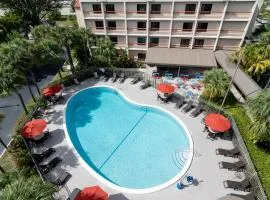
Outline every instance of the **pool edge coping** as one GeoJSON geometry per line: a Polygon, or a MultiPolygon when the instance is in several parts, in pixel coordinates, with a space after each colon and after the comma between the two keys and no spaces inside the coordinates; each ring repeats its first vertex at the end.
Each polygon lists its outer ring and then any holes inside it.
{"type": "Polygon", "coordinates": [[[72,94],[67,101],[64,106],[63,126],[64,130],[69,146],[73,148],[75,154],[80,162],[84,167],[88,171],[89,171],[92,176],[105,185],[113,189],[114,190],[129,194],[144,194],[157,192],[161,190],[165,189],[171,186],[177,182],[181,180],[187,175],[192,163],[194,155],[194,143],[192,135],[185,124],[174,114],[167,110],[160,107],[147,104],[143,104],[136,102],[132,100],[128,97],[121,91],[115,87],[106,85],[100,85],[96,86],[91,86],[77,91],[72,94]],[[190,151],[191,153],[185,164],[184,168],[175,176],[169,180],[159,185],[145,189],[131,189],[119,186],[111,182],[104,178],[88,165],[84,159],[80,155],[75,147],[72,142],[66,127],[66,109],[69,102],[76,94],[85,90],[93,88],[100,88],[102,87],[109,88],[115,91],[123,97],[129,103],[141,106],[146,106],[152,108],[158,109],[167,114],[175,120],[182,126],[185,131],[190,144],[190,151]]]}

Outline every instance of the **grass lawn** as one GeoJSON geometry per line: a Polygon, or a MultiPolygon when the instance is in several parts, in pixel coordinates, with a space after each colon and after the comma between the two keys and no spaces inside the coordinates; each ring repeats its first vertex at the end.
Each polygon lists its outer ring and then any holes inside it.
{"type": "Polygon", "coordinates": [[[249,126],[251,123],[251,121],[249,117],[246,112],[245,108],[238,104],[233,105],[235,106],[228,106],[224,109],[228,111],[233,115],[233,116],[245,143],[251,157],[255,166],[257,171],[260,178],[268,199],[270,199],[270,150],[267,151],[267,150],[260,148],[253,143],[250,139],[250,133],[249,126]]]}

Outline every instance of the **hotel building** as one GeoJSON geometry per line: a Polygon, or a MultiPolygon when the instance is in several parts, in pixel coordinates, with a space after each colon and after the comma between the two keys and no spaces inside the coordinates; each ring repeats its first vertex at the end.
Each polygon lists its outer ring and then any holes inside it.
{"type": "Polygon", "coordinates": [[[128,49],[130,57],[140,60],[144,60],[146,56],[147,51],[152,48],[176,48],[217,50],[221,49],[228,50],[235,50],[242,45],[245,36],[249,34],[258,13],[258,0],[201,0],[197,1],[177,0],[155,0],[151,1],[129,0],[110,0],[106,1],[98,0],[81,0],[76,2],[76,14],[79,26],[89,29],[95,34],[99,36],[108,36],[115,43],[116,47],[128,49]]]}

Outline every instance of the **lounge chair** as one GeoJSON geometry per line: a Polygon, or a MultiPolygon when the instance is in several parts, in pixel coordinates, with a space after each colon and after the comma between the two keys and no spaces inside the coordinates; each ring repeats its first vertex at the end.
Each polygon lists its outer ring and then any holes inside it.
{"type": "Polygon", "coordinates": [[[142,79],[139,77],[134,78],[131,82],[133,84],[139,83],[138,82],[142,79]]]}
{"type": "Polygon", "coordinates": [[[72,191],[72,192],[67,199],[68,200],[75,200],[78,195],[81,191],[80,189],[76,188],[72,191]]]}
{"type": "Polygon", "coordinates": [[[233,196],[239,197],[246,200],[255,200],[255,196],[254,196],[253,192],[248,192],[248,193],[244,195],[231,193],[232,194],[228,194],[228,196],[235,197],[233,196]]]}
{"type": "Polygon", "coordinates": [[[117,74],[115,73],[113,73],[113,75],[112,82],[116,82],[118,78],[117,74]]]}
{"type": "Polygon", "coordinates": [[[40,163],[41,162],[45,159],[47,158],[55,152],[56,152],[54,148],[50,148],[48,149],[44,150],[46,151],[32,153],[32,155],[36,162],[40,163]]]}
{"type": "Polygon", "coordinates": [[[196,117],[201,113],[202,113],[204,109],[203,105],[199,103],[199,105],[195,108],[196,109],[191,112],[190,116],[195,117],[196,117]]]}
{"type": "Polygon", "coordinates": [[[49,136],[50,134],[49,129],[46,130],[41,134],[37,136],[30,139],[29,140],[37,144],[44,142],[49,136]]]}
{"type": "Polygon", "coordinates": [[[148,82],[146,83],[145,83],[139,87],[142,89],[145,89],[151,86],[152,85],[148,82]]]}
{"type": "Polygon", "coordinates": [[[124,81],[125,81],[127,77],[122,73],[120,78],[119,81],[120,83],[124,83],[124,81]]]}
{"type": "Polygon", "coordinates": [[[227,162],[219,162],[219,167],[222,168],[232,170],[237,170],[241,169],[245,167],[245,163],[240,160],[238,161],[233,163],[227,162]]]}
{"type": "Polygon", "coordinates": [[[54,168],[62,161],[59,157],[56,157],[49,162],[48,163],[39,165],[40,169],[42,172],[42,173],[46,174],[54,168]]]}
{"type": "Polygon", "coordinates": [[[232,157],[236,156],[240,154],[240,152],[238,148],[235,147],[231,149],[224,149],[220,148],[216,149],[216,154],[218,155],[222,155],[232,157]]]}
{"type": "Polygon", "coordinates": [[[193,105],[193,101],[190,100],[190,102],[189,100],[185,107],[183,107],[182,111],[186,113],[190,111],[194,106],[193,105]]]}
{"type": "Polygon", "coordinates": [[[185,102],[185,99],[182,97],[178,99],[176,103],[175,108],[181,108],[185,102]]]}
{"type": "Polygon", "coordinates": [[[250,183],[246,178],[241,181],[237,181],[227,180],[223,182],[224,187],[227,188],[232,188],[236,190],[241,190],[243,191],[249,187],[250,187],[250,183]]]}
{"type": "Polygon", "coordinates": [[[67,182],[71,177],[72,175],[69,173],[60,168],[58,169],[57,169],[50,171],[51,172],[47,174],[43,174],[43,177],[48,181],[58,186],[62,186],[67,183],[67,182]]]}

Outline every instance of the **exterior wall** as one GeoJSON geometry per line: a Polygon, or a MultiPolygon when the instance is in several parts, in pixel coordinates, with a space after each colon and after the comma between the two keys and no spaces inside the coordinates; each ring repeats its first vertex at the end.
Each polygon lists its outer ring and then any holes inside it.
{"type": "Polygon", "coordinates": [[[245,36],[249,34],[250,27],[256,18],[258,9],[257,0],[237,0],[233,1],[227,0],[223,1],[219,0],[211,1],[191,1],[177,0],[173,2],[172,0],[156,0],[153,2],[144,2],[128,0],[109,0],[105,2],[98,0],[81,0],[81,8],[76,10],[76,14],[78,21],[80,27],[86,27],[91,29],[95,34],[100,35],[119,36],[117,47],[125,45],[132,52],[130,55],[137,51],[143,51],[149,48],[161,47],[168,48],[203,48],[215,50],[222,49],[235,50],[241,45],[245,36]],[[201,12],[201,7],[203,3],[207,3],[212,4],[212,8],[211,13],[205,13],[201,12]],[[186,4],[196,4],[195,14],[189,14],[185,13],[186,4]],[[92,3],[100,3],[102,8],[102,13],[93,13],[92,7],[92,3]],[[161,4],[161,13],[151,13],[151,4],[161,4]],[[109,13],[105,11],[106,3],[114,3],[115,13],[109,13]],[[197,31],[198,23],[208,22],[208,26],[206,31],[197,31]],[[137,13],[137,4],[146,4],[146,13],[137,13]],[[183,31],[183,24],[186,22],[192,22],[193,26],[191,31],[183,31]],[[104,29],[95,29],[95,20],[102,20],[104,24],[104,29]],[[146,26],[145,30],[137,30],[137,24],[140,20],[146,22],[146,26]],[[107,25],[108,21],[116,21],[116,30],[108,29],[107,25]],[[137,37],[146,37],[146,45],[137,45],[137,37]],[[180,46],[181,39],[190,38],[190,46],[180,46]],[[157,30],[151,29],[151,22],[159,22],[161,27],[157,30]],[[154,46],[149,42],[152,37],[159,38],[159,44],[154,46]],[[203,47],[194,44],[196,39],[201,39],[205,41],[203,47]]]}

